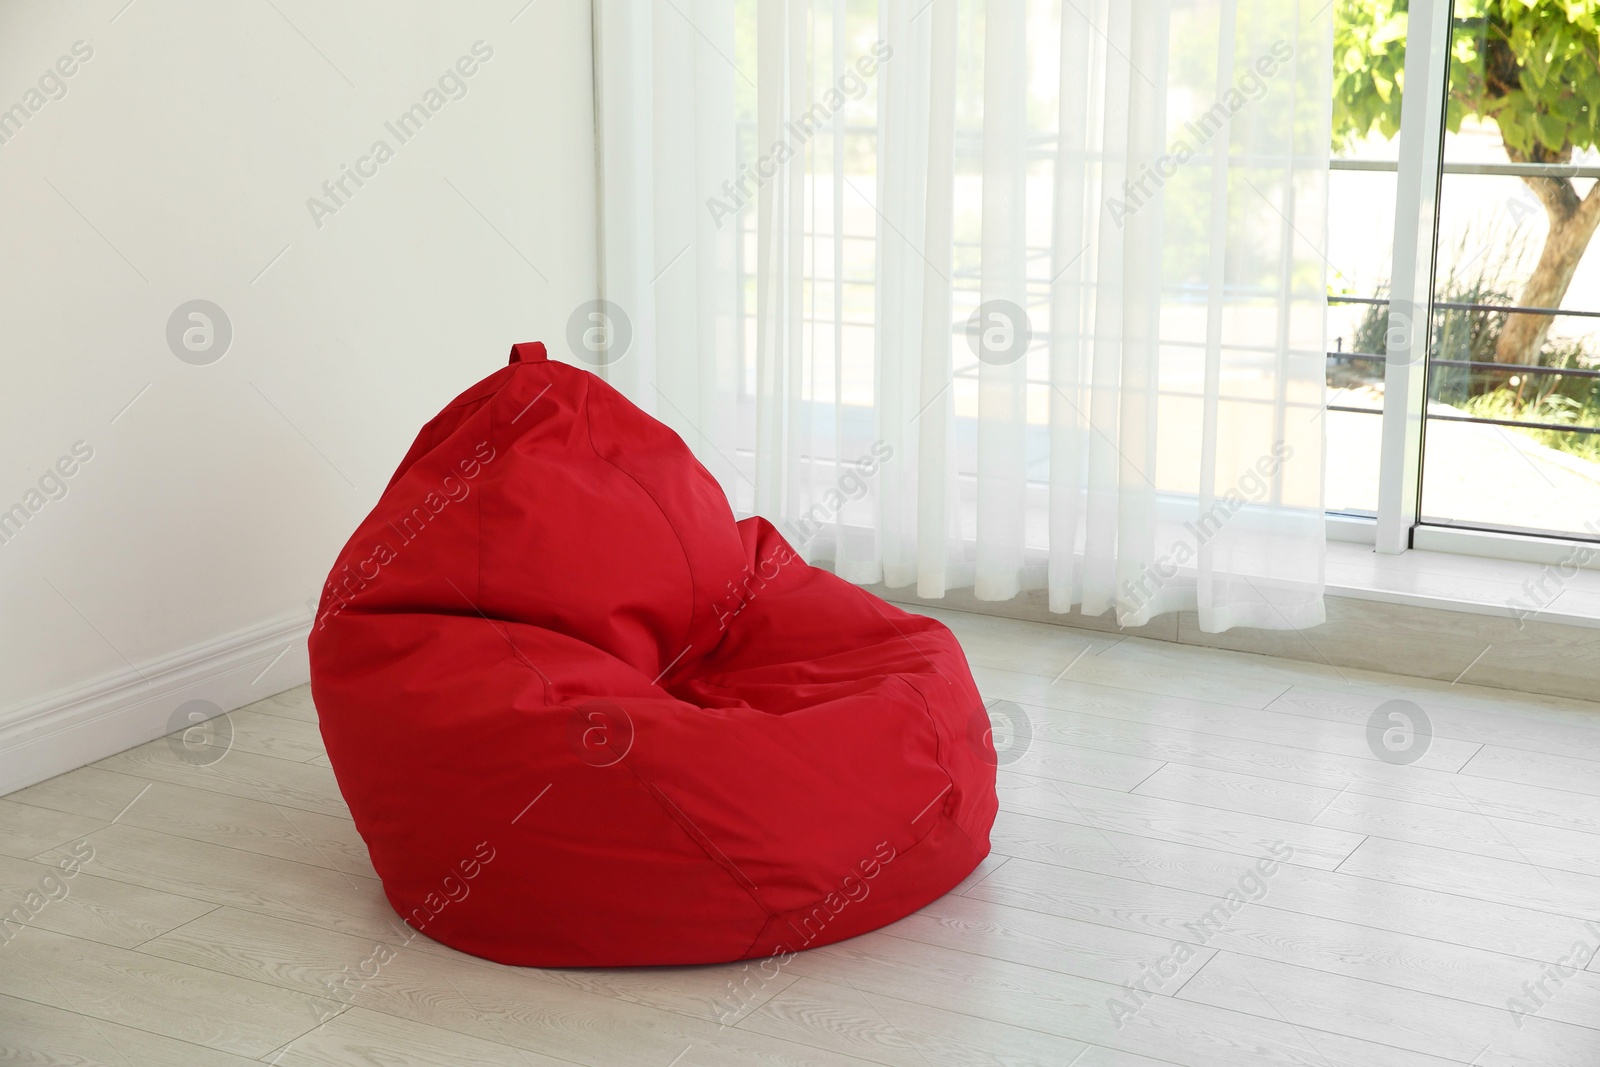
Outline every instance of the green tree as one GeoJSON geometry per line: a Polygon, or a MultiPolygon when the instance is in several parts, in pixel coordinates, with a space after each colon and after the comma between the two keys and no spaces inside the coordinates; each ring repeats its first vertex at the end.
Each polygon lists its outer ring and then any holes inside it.
{"type": "MultiPolygon", "coordinates": [[[[1570,164],[1575,152],[1594,147],[1600,139],[1600,0],[1456,0],[1446,123],[1454,133],[1469,116],[1497,126],[1508,158],[1515,163],[1570,164]]],[[[1375,131],[1388,138],[1398,132],[1409,0],[1338,0],[1335,36],[1334,143],[1338,149],[1375,131]]],[[[1573,178],[1556,171],[1521,178],[1544,209],[1550,225],[1540,255],[1517,300],[1524,307],[1558,307],[1600,220],[1600,181],[1580,196],[1573,178]]],[[[1495,360],[1504,363],[1536,364],[1553,318],[1547,315],[1510,315],[1497,341],[1495,360]]]]}

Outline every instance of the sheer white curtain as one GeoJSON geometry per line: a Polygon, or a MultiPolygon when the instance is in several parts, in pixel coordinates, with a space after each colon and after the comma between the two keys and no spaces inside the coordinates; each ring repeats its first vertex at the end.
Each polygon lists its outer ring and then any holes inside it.
{"type": "Polygon", "coordinates": [[[991,601],[1045,588],[1052,611],[1114,612],[1126,626],[1175,610],[1197,611],[1201,629],[1307,627],[1323,621],[1323,424],[1326,192],[1331,90],[1331,4],[1310,0],[596,0],[604,264],[602,330],[572,334],[576,354],[684,436],[725,487],[737,511],[771,518],[806,556],[857,582],[912,587],[926,597],[965,587],[991,601]]]}

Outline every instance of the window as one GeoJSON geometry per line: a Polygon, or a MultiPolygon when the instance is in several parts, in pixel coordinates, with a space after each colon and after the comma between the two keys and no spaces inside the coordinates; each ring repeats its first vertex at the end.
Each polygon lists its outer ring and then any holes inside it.
{"type": "MultiPolygon", "coordinates": [[[[1568,538],[1600,539],[1600,255],[1585,255],[1599,213],[1600,129],[1588,101],[1600,101],[1600,4],[1515,0],[1334,0],[1334,114],[1329,183],[1326,502],[1335,535],[1376,542],[1384,552],[1415,546],[1500,552],[1515,534],[1530,559],[1568,538]]],[[[816,178],[804,185],[803,284],[784,299],[798,302],[806,360],[795,419],[808,441],[801,495],[834,486],[841,469],[873,446],[875,277],[888,267],[876,242],[879,206],[897,202],[874,170],[879,85],[869,76],[843,95],[836,120],[806,146],[816,178]]],[[[1029,49],[1026,292],[1033,344],[1026,351],[1027,544],[1038,549],[1049,539],[1039,509],[1048,469],[1043,423],[1050,398],[1044,355],[1049,328],[1049,196],[1054,132],[1047,121],[1036,130],[1032,112],[1052,115],[1056,70],[1029,49]]],[[[979,295],[974,264],[980,248],[981,187],[973,180],[983,143],[970,121],[983,102],[978,75],[960,65],[953,87],[956,102],[952,328],[958,362],[951,387],[962,533],[970,538],[976,512],[973,471],[978,362],[964,339],[979,295]]],[[[817,11],[791,64],[818,92],[848,75],[846,58],[868,52],[879,29],[876,4],[846,3],[817,11]]],[[[742,441],[755,421],[756,215],[753,200],[734,218],[742,441]]],[[[735,174],[759,156],[753,79],[732,84],[739,111],[735,174]]],[[[740,69],[755,69],[755,6],[741,3],[734,48],[740,69]]],[[[753,477],[735,486],[741,507],[753,507],[753,477]]],[[[1177,183],[1204,180],[1204,161],[1179,173],[1177,183]]],[[[1029,39],[1055,41],[1042,22],[1029,39]]],[[[846,508],[843,522],[872,525],[846,508]]],[[[1181,232],[1185,218],[1175,212],[1168,228],[1181,232]]]]}
{"type": "Polygon", "coordinates": [[[1589,102],[1600,98],[1600,49],[1591,5],[1489,0],[1337,0],[1334,144],[1331,185],[1328,503],[1332,512],[1375,518],[1379,547],[1463,547],[1487,533],[1600,540],[1600,255],[1586,255],[1600,210],[1598,124],[1589,102]]]}

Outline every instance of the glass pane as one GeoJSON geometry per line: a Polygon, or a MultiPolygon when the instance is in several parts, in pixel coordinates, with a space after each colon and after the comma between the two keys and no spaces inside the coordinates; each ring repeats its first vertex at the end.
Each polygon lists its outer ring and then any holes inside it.
{"type": "Polygon", "coordinates": [[[1588,204],[1600,164],[1590,100],[1600,99],[1600,35],[1592,28],[1589,7],[1546,0],[1531,4],[1462,0],[1456,2],[1434,292],[1435,302],[1422,485],[1423,522],[1544,533],[1600,536],[1600,258],[1589,253],[1594,201],[1588,204]],[[1542,309],[1519,314],[1506,308],[1542,309]]]}
{"type": "Polygon", "coordinates": [[[1377,508],[1388,290],[1392,255],[1401,78],[1406,40],[1406,0],[1341,0],[1335,7],[1335,87],[1332,157],[1329,191],[1329,310],[1327,374],[1327,509],[1332,512],[1374,514],[1377,508]]]}

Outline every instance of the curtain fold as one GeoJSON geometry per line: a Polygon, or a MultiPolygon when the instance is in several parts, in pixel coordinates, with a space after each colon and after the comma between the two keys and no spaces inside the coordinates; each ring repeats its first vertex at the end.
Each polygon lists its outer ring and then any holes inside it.
{"type": "Polygon", "coordinates": [[[1301,628],[1322,622],[1326,195],[1331,99],[1331,8],[1312,0],[596,0],[605,297],[632,333],[595,363],[609,380],[680,433],[723,484],[737,513],[767,515],[805,556],[858,583],[880,582],[933,598],[963,587],[990,601],[1043,589],[1051,611],[1113,612],[1128,627],[1174,611],[1193,612],[1200,629],[1301,628]]]}

